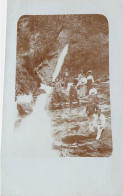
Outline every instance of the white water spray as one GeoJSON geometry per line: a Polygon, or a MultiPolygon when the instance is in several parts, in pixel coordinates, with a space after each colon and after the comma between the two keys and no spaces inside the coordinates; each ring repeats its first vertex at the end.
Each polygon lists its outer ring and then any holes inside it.
{"type": "MultiPolygon", "coordinates": [[[[33,111],[30,115],[25,117],[20,124],[19,128],[16,129],[14,133],[13,143],[14,145],[14,151],[15,155],[20,156],[31,157],[38,156],[36,157],[45,156],[57,156],[56,151],[52,151],[52,134],[51,136],[52,129],[50,117],[48,115],[48,98],[52,91],[52,87],[46,86],[48,85],[41,84],[41,88],[45,90],[47,94],[42,94],[38,97],[33,111]]],[[[53,75],[53,80],[54,82],[59,73],[63,64],[65,56],[66,56],[68,48],[68,44],[67,44],[62,51],[59,57],[57,65],[53,75]]]]}
{"type": "Polygon", "coordinates": [[[64,62],[64,59],[68,51],[68,43],[63,49],[60,55],[57,63],[56,68],[53,75],[53,80],[52,81],[54,82],[58,75],[64,62]]]}

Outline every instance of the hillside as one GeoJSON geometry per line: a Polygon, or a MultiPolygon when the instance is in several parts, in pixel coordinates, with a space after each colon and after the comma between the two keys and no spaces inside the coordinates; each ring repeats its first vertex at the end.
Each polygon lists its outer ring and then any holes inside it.
{"type": "Polygon", "coordinates": [[[53,73],[60,53],[64,46],[68,43],[69,45],[68,53],[65,58],[64,64],[60,73],[61,78],[65,67],[67,67],[71,77],[75,77],[83,70],[85,73],[89,69],[93,70],[94,76],[97,79],[103,78],[103,75],[109,75],[109,56],[108,49],[109,51],[108,38],[108,24],[107,20],[104,16],[100,15],[58,15],[56,16],[22,16],[19,20],[17,26],[17,46],[16,81],[16,96],[20,94],[29,94],[29,92],[35,93],[38,89],[40,85],[40,82],[47,83],[51,82],[53,73]]]}

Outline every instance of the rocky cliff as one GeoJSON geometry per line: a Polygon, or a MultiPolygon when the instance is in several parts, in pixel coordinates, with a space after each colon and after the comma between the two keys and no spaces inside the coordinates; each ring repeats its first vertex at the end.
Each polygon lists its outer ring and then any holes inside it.
{"type": "Polygon", "coordinates": [[[104,74],[108,75],[109,69],[108,38],[108,23],[106,18],[102,15],[58,15],[56,16],[23,16],[19,19],[17,27],[17,50],[16,83],[16,95],[23,94],[27,94],[31,91],[32,93],[36,91],[40,85],[40,82],[47,83],[51,82],[53,73],[60,53],[65,45],[68,43],[69,47],[68,53],[65,58],[64,63],[60,75],[62,76],[65,67],[67,67],[69,72],[70,76],[75,77],[79,74],[82,70],[86,72],[89,69],[93,69],[95,78],[100,78],[104,74]]]}

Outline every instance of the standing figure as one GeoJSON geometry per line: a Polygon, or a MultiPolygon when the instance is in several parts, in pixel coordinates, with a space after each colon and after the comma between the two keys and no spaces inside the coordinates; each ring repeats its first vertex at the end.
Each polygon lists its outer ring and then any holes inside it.
{"type": "Polygon", "coordinates": [[[81,80],[83,76],[81,75],[83,74],[79,74],[77,79],[78,81],[77,85],[77,89],[80,90],[81,86],[81,80]]]}
{"type": "Polygon", "coordinates": [[[77,84],[78,87],[80,87],[80,97],[82,97],[86,95],[87,89],[87,85],[86,87],[87,81],[87,80],[84,74],[82,75],[81,73],[81,77],[80,79],[78,75],[78,78],[79,82],[77,84]]]}
{"type": "Polygon", "coordinates": [[[69,77],[68,69],[66,67],[64,74],[64,88],[67,89],[67,87],[69,79],[68,77],[69,77]]]}
{"type": "Polygon", "coordinates": [[[69,93],[70,107],[71,110],[72,106],[72,105],[74,101],[77,101],[79,107],[79,99],[77,93],[77,91],[76,86],[74,81],[73,85],[71,85],[69,93]]]}
{"type": "Polygon", "coordinates": [[[88,95],[91,88],[92,88],[92,84],[94,83],[94,79],[92,75],[92,71],[90,69],[87,73],[87,95],[88,95]]]}
{"type": "Polygon", "coordinates": [[[58,79],[56,79],[55,86],[53,90],[52,97],[52,102],[55,103],[62,103],[63,102],[62,93],[62,88],[60,80],[59,82],[58,79]]]}
{"type": "Polygon", "coordinates": [[[101,136],[102,131],[105,129],[105,125],[106,121],[105,116],[102,114],[100,109],[97,110],[97,115],[96,113],[93,123],[93,124],[95,131],[97,131],[96,141],[97,140],[99,140],[101,136]]]}

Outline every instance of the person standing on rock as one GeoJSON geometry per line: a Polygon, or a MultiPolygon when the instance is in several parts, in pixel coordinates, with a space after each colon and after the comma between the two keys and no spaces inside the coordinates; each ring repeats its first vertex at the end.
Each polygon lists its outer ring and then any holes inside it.
{"type": "Polygon", "coordinates": [[[52,95],[52,99],[54,104],[55,102],[58,103],[62,103],[63,102],[62,93],[62,89],[61,82],[57,79],[56,78],[54,89],[52,95]]]}
{"type": "Polygon", "coordinates": [[[105,116],[101,113],[101,109],[99,109],[98,108],[97,113],[94,118],[93,124],[95,132],[96,130],[97,132],[96,140],[99,140],[101,136],[102,131],[105,129],[105,125],[106,121],[105,116]]]}
{"type": "Polygon", "coordinates": [[[92,71],[90,69],[87,73],[87,95],[88,95],[91,88],[92,88],[92,84],[94,83],[94,79],[92,75],[92,71]]]}
{"type": "Polygon", "coordinates": [[[76,101],[77,101],[79,107],[79,99],[77,93],[76,85],[74,84],[76,83],[75,79],[73,85],[71,85],[69,93],[70,106],[70,110],[71,110],[73,102],[76,101]]]}
{"type": "Polygon", "coordinates": [[[81,75],[83,74],[79,74],[77,80],[78,81],[77,84],[77,89],[80,90],[81,88],[81,80],[83,76],[81,75]]]}
{"type": "Polygon", "coordinates": [[[98,108],[99,109],[96,103],[94,101],[93,103],[92,97],[89,97],[89,102],[86,108],[86,112],[88,117],[89,129],[90,132],[94,132],[93,121],[94,121],[94,117],[97,112],[98,108]]]}
{"type": "MultiPolygon", "coordinates": [[[[86,87],[87,81],[87,80],[84,74],[82,75],[81,73],[81,78],[80,78],[78,83],[77,84],[78,87],[80,87],[80,95],[78,96],[83,97],[86,95],[87,89],[87,85],[86,87]]],[[[79,76],[78,77],[79,79],[79,76]]]]}
{"type": "Polygon", "coordinates": [[[64,74],[64,88],[67,89],[68,83],[68,79],[69,75],[68,70],[66,67],[64,74]]]}

